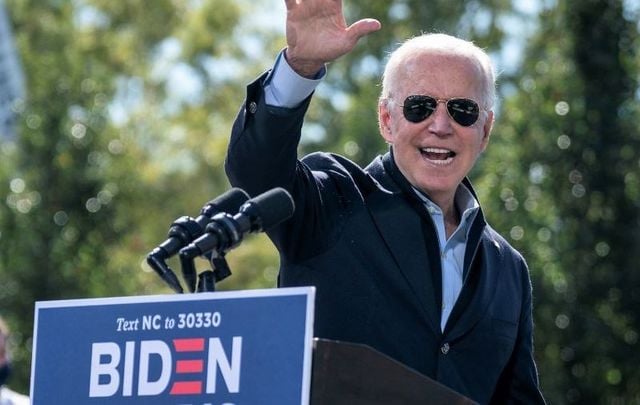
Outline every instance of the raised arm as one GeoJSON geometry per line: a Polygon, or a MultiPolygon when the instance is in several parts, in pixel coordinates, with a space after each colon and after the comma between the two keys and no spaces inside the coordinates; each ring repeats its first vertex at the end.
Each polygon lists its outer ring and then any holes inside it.
{"type": "Polygon", "coordinates": [[[286,26],[287,47],[285,60],[280,59],[271,72],[247,87],[247,97],[233,128],[225,167],[232,184],[251,192],[261,192],[270,187],[284,187],[290,190],[295,181],[297,149],[305,113],[315,84],[301,92],[302,83],[312,82],[295,76],[296,74],[313,78],[324,65],[353,50],[359,38],[380,28],[380,23],[373,19],[363,19],[347,26],[343,13],[342,0],[285,0],[287,9],[286,26]]]}
{"type": "Polygon", "coordinates": [[[294,71],[305,77],[312,77],[322,68],[324,64],[330,62],[351,51],[361,37],[381,28],[380,22],[374,19],[361,19],[347,27],[342,8],[342,0],[285,0],[287,9],[286,30],[287,48],[286,53],[287,59],[294,71]]]}
{"type": "Polygon", "coordinates": [[[341,0],[286,0],[287,10],[287,39],[286,60],[279,59],[272,71],[265,74],[247,87],[247,97],[234,124],[225,164],[225,170],[232,185],[242,188],[251,195],[256,195],[274,187],[282,187],[288,190],[295,199],[295,216],[268,234],[289,258],[310,255],[309,250],[319,251],[335,236],[331,232],[338,210],[335,206],[342,203],[342,199],[336,198],[328,199],[320,197],[322,193],[334,196],[338,195],[334,182],[323,172],[297,160],[297,150],[305,114],[310,102],[310,93],[300,99],[300,82],[310,82],[294,76],[314,77],[324,65],[349,52],[361,37],[380,28],[380,22],[370,19],[363,19],[347,27],[343,16],[341,0]],[[267,90],[282,97],[273,97],[275,101],[299,99],[298,103],[268,103],[267,90]],[[289,97],[292,93],[299,93],[294,97],[289,97]]]}

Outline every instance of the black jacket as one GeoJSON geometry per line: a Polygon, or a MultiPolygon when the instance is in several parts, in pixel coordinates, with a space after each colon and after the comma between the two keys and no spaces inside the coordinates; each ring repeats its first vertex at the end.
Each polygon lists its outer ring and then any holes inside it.
{"type": "Polygon", "coordinates": [[[424,374],[481,403],[545,403],[540,393],[532,349],[531,285],[526,264],[520,254],[486,224],[480,210],[471,226],[465,257],[465,281],[460,295],[443,333],[440,327],[441,288],[441,268],[437,234],[432,220],[395,165],[391,153],[377,158],[365,170],[338,154],[314,153],[298,161],[296,152],[303,120],[309,101],[294,109],[275,108],[264,105],[261,83],[259,79],[248,87],[247,99],[234,126],[225,167],[231,183],[255,195],[277,186],[286,188],[293,196],[296,208],[293,218],[268,233],[281,254],[279,286],[316,286],[315,336],[367,344],[424,374]]]}

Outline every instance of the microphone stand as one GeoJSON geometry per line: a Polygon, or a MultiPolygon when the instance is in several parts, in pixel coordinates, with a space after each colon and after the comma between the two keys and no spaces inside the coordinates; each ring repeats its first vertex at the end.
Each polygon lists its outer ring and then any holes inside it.
{"type": "MultiPolygon", "coordinates": [[[[209,260],[213,270],[206,270],[198,274],[197,288],[193,291],[199,293],[204,292],[214,292],[216,289],[216,283],[221,281],[232,274],[223,253],[219,254],[212,252],[209,260]]],[[[194,258],[190,258],[180,254],[180,259],[183,270],[184,273],[186,267],[188,273],[195,274],[194,258]]]]}
{"type": "Polygon", "coordinates": [[[189,216],[184,216],[177,219],[172,223],[168,233],[169,239],[150,253],[147,258],[147,262],[158,275],[169,284],[172,289],[178,293],[182,293],[183,289],[174,273],[165,261],[180,247],[183,246],[203,234],[202,226],[193,218],[189,216]]]}
{"type": "Polygon", "coordinates": [[[185,280],[190,291],[204,292],[215,291],[215,283],[221,281],[232,274],[225,258],[225,252],[229,250],[233,247],[239,245],[243,238],[242,234],[238,229],[237,223],[230,214],[221,213],[214,216],[206,228],[206,233],[215,235],[214,240],[218,242],[217,248],[212,249],[208,248],[200,249],[201,246],[195,245],[196,241],[181,250],[179,254],[180,262],[185,280]],[[212,268],[198,275],[198,284],[196,289],[196,281],[194,277],[196,273],[194,259],[198,256],[203,256],[208,258],[212,268]]]}
{"type": "Polygon", "coordinates": [[[294,203],[288,192],[281,188],[275,188],[247,201],[239,208],[239,212],[233,216],[227,213],[219,213],[213,216],[205,229],[205,233],[180,250],[179,255],[183,273],[190,291],[196,291],[196,271],[193,259],[198,256],[204,256],[209,258],[213,270],[207,270],[198,276],[197,292],[215,291],[215,283],[229,276],[231,272],[224,256],[226,252],[240,244],[245,234],[262,231],[274,226],[292,216],[294,209],[294,203]]]}
{"type": "Polygon", "coordinates": [[[224,256],[220,257],[212,257],[210,261],[213,270],[205,270],[198,275],[198,283],[196,292],[200,293],[203,292],[214,292],[216,289],[216,283],[221,281],[232,274],[224,256]]]}
{"type": "MultiPolygon", "coordinates": [[[[166,261],[175,254],[183,247],[202,235],[207,225],[217,213],[236,212],[249,198],[248,194],[239,188],[233,188],[207,203],[201,210],[200,215],[196,218],[185,216],[179,218],[172,223],[166,240],[147,255],[147,263],[176,293],[182,293],[183,289],[178,279],[166,261]]],[[[182,274],[191,292],[195,292],[196,284],[195,266],[190,266],[191,272],[182,274]]]]}

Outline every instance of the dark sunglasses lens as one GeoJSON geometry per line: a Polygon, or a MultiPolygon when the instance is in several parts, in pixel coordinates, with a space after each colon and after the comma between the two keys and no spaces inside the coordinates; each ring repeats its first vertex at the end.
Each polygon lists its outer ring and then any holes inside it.
{"type": "Polygon", "coordinates": [[[471,126],[476,122],[479,116],[479,107],[477,103],[468,99],[452,99],[447,102],[447,109],[451,117],[459,124],[463,126],[471,126]]]}
{"type": "Polygon", "coordinates": [[[419,95],[411,95],[404,100],[403,113],[406,119],[411,122],[417,123],[422,121],[429,117],[433,113],[437,107],[437,101],[431,97],[419,95]]]}

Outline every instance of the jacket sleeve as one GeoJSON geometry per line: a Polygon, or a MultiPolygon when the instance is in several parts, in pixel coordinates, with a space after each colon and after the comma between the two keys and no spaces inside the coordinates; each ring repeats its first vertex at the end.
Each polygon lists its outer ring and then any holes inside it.
{"type": "Polygon", "coordinates": [[[297,162],[297,148],[301,135],[303,120],[311,98],[306,99],[299,107],[292,109],[267,106],[264,100],[263,82],[269,73],[266,73],[247,87],[247,95],[233,126],[225,164],[225,171],[232,185],[243,189],[253,196],[275,187],[282,187],[292,192],[297,162]]]}
{"type": "Polygon", "coordinates": [[[532,307],[532,288],[527,267],[524,259],[520,258],[522,265],[522,302],[520,319],[517,338],[512,355],[499,381],[491,403],[500,404],[546,404],[539,387],[538,375],[533,353],[533,330],[532,307]]]}
{"type": "Polygon", "coordinates": [[[335,180],[330,170],[312,169],[297,158],[297,150],[300,139],[304,117],[309,105],[311,96],[305,100],[295,109],[267,106],[264,100],[263,82],[269,73],[266,73],[247,87],[247,96],[233,126],[225,164],[226,173],[232,185],[243,189],[253,197],[275,187],[282,187],[290,193],[294,201],[295,210],[292,218],[267,233],[284,257],[292,260],[301,256],[309,256],[330,242],[338,215],[340,198],[327,198],[339,194],[336,190],[335,180]]]}

